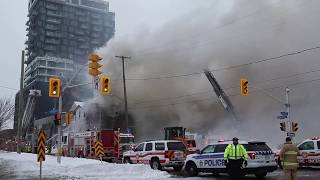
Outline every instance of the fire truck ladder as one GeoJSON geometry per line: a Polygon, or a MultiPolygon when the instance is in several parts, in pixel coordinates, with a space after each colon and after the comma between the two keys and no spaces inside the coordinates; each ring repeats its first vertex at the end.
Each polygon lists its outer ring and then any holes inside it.
{"type": "Polygon", "coordinates": [[[235,113],[234,108],[230,100],[221,87],[215,78],[211,71],[207,70],[205,70],[204,73],[208,79],[212,86],[215,93],[219,99],[222,105],[225,109],[226,111],[230,113],[235,121],[239,120],[238,119],[235,113]]]}
{"type": "Polygon", "coordinates": [[[25,137],[26,134],[29,129],[31,123],[31,119],[33,115],[35,107],[36,102],[36,98],[41,96],[41,91],[39,90],[30,90],[30,91],[26,105],[26,106],[22,119],[22,127],[21,125],[22,133],[22,137],[25,137]]]}

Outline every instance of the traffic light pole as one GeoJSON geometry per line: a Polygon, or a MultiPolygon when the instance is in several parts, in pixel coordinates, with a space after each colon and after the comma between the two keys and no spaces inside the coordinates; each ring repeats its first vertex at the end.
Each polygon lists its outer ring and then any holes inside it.
{"type": "Polygon", "coordinates": [[[57,161],[60,165],[61,163],[61,146],[62,130],[62,120],[61,116],[62,110],[62,93],[59,97],[59,107],[58,112],[60,115],[60,122],[58,126],[58,146],[57,151],[58,149],[57,154],[57,161]]]}
{"type": "Polygon", "coordinates": [[[116,56],[114,57],[121,58],[122,62],[123,76],[123,81],[124,93],[125,109],[125,129],[127,132],[128,128],[128,120],[129,122],[128,113],[127,98],[126,86],[125,71],[125,67],[124,60],[126,59],[130,59],[130,57],[122,56],[116,56]]]}
{"type": "MultiPolygon", "coordinates": [[[[60,89],[62,89],[59,97],[59,105],[58,112],[61,116],[62,112],[62,96],[65,90],[70,87],[76,87],[76,85],[72,86],[69,86],[73,80],[81,71],[82,70],[87,66],[89,65],[87,64],[85,64],[75,73],[74,74],[63,88],[60,89]]],[[[58,146],[57,161],[60,165],[61,163],[61,147],[62,131],[62,117],[58,126],[58,146]]],[[[86,84],[82,84],[80,85],[84,85],[86,84]]]]}

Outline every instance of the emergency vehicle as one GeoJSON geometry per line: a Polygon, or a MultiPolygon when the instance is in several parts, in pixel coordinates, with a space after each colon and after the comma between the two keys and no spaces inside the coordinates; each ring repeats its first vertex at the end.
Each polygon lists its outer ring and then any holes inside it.
{"type": "MultiPolygon", "coordinates": [[[[134,140],[134,136],[130,133],[120,133],[119,131],[109,130],[91,130],[93,131],[88,131],[76,133],[63,133],[62,140],[62,155],[66,156],[79,157],[91,158],[95,158],[95,142],[100,139],[104,147],[105,155],[102,160],[114,162],[122,159],[123,152],[129,150],[132,145],[133,147],[134,140]]],[[[56,145],[54,147],[56,150],[56,145]]]]}
{"type": "MultiPolygon", "coordinates": [[[[232,143],[232,141],[220,141],[217,143],[210,144],[205,147],[197,154],[192,154],[187,156],[185,166],[185,171],[191,176],[196,176],[200,172],[211,172],[216,174],[221,173],[227,173],[226,167],[224,163],[224,151],[228,144],[232,143]]],[[[247,151],[249,157],[248,162],[248,166],[243,169],[243,174],[254,174],[256,177],[261,178],[266,176],[268,172],[274,172],[277,168],[277,164],[275,160],[275,155],[265,142],[250,142],[240,141],[239,143],[243,145],[247,151]]]]}
{"type": "Polygon", "coordinates": [[[165,140],[177,140],[183,142],[187,148],[187,153],[190,154],[196,153],[196,152],[200,150],[197,148],[195,138],[194,140],[195,135],[196,134],[186,133],[186,128],[180,127],[166,127],[164,128],[165,134],[165,140]]]}
{"type": "Polygon", "coordinates": [[[298,161],[300,166],[310,167],[315,166],[320,167],[320,137],[315,137],[313,138],[304,140],[304,141],[297,145],[300,151],[301,156],[298,156],[298,161]]]}
{"type": "Polygon", "coordinates": [[[149,141],[141,143],[133,150],[128,151],[123,154],[123,163],[144,164],[149,164],[152,169],[160,170],[164,167],[173,167],[175,171],[180,171],[183,167],[186,155],[186,147],[181,141],[171,140],[163,140],[159,141],[149,141]]]}
{"type": "MultiPolygon", "coordinates": [[[[299,148],[300,152],[300,156],[298,156],[298,160],[300,168],[301,167],[320,167],[320,137],[312,137],[314,138],[307,139],[298,144],[297,147],[299,148]]],[[[278,165],[282,168],[282,164],[281,162],[279,152],[280,154],[280,150],[277,151],[277,155],[276,157],[278,165]]]]}

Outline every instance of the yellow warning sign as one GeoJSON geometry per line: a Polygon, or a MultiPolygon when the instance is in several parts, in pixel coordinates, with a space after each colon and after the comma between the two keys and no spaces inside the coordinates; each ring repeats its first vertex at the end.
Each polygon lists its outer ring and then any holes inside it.
{"type": "Polygon", "coordinates": [[[38,162],[43,161],[45,161],[45,157],[46,141],[46,135],[43,129],[41,129],[38,135],[37,148],[37,154],[38,154],[37,158],[38,156],[37,160],[38,162]]]}
{"type": "Polygon", "coordinates": [[[95,144],[95,153],[96,157],[98,157],[102,158],[105,154],[104,155],[104,150],[103,145],[101,141],[96,141],[95,144]]]}

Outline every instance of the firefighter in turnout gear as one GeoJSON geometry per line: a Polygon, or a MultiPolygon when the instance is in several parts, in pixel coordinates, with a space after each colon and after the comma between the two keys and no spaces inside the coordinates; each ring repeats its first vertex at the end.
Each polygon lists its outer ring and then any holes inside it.
{"type": "Polygon", "coordinates": [[[246,150],[243,145],[239,144],[239,139],[235,137],[235,138],[232,139],[233,143],[228,145],[225,150],[224,153],[224,161],[229,174],[233,180],[238,180],[242,178],[242,173],[241,171],[243,163],[246,167],[247,165],[248,155],[246,150]]]}
{"type": "Polygon", "coordinates": [[[286,138],[286,142],[283,146],[280,152],[280,158],[282,166],[283,167],[285,180],[296,180],[296,176],[298,167],[298,163],[297,156],[300,155],[299,149],[298,149],[296,145],[292,144],[292,141],[290,137],[288,137],[286,138]]]}

